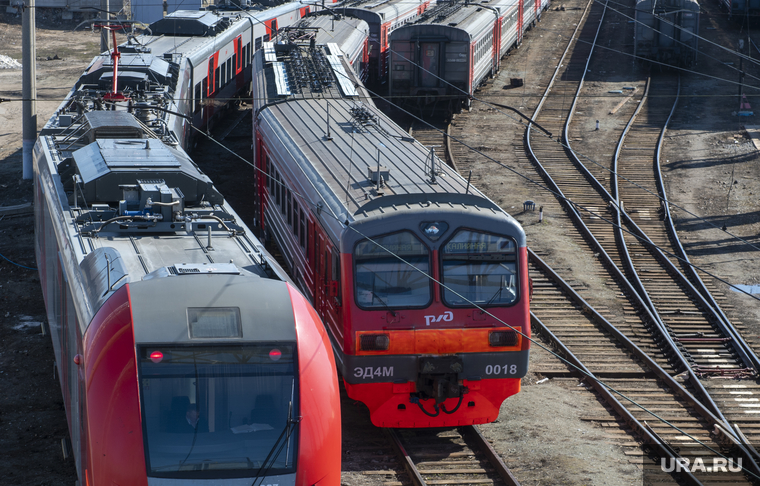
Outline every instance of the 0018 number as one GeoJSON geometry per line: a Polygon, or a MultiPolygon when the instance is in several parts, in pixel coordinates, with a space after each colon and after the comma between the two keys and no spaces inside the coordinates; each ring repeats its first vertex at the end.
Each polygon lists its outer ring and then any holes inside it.
{"type": "Polygon", "coordinates": [[[517,365],[505,365],[504,366],[498,365],[487,365],[485,371],[486,375],[497,375],[502,374],[513,375],[517,374],[517,365]]]}

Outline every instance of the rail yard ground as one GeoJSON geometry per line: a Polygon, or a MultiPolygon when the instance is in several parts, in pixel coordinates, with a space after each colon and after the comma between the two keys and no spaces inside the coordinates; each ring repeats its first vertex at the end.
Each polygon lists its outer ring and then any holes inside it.
{"type": "MultiPolygon", "coordinates": [[[[731,284],[760,285],[760,259],[757,251],[730,236],[736,235],[755,245],[760,244],[760,158],[745,126],[760,125],[759,117],[739,117],[735,84],[687,73],[681,80],[686,97],[678,107],[665,143],[664,175],[679,234],[694,263],[731,284]]],[[[531,352],[531,372],[523,381],[523,392],[505,402],[498,422],[480,427],[523,485],[641,485],[643,458],[632,437],[620,431],[611,415],[583,383],[571,377],[542,380],[541,370],[556,367],[556,359],[536,346],[531,352]]],[[[60,442],[67,432],[59,384],[53,377],[53,347],[38,329],[45,316],[37,274],[0,260],[0,464],[5,472],[3,484],[38,485],[74,484],[76,477],[72,461],[61,458],[60,442]]],[[[618,304],[605,283],[591,272],[591,257],[580,251],[574,228],[554,196],[534,183],[541,178],[524,156],[523,125],[486,105],[475,102],[471,111],[454,118],[451,135],[506,165],[500,167],[469,149],[452,145],[458,170],[492,198],[524,224],[530,246],[564,274],[593,305],[617,311],[618,304]],[[536,201],[536,211],[522,210],[526,199],[536,201]],[[539,222],[539,207],[543,207],[544,222],[539,222]]],[[[585,4],[576,0],[555,1],[521,46],[502,62],[502,71],[477,94],[482,98],[533,113],[585,4]],[[523,87],[507,89],[511,78],[523,78],[523,87]]],[[[570,137],[575,151],[608,168],[619,133],[628,120],[626,88],[643,89],[645,74],[622,53],[616,62],[592,63],[582,99],[570,137]]],[[[21,265],[34,267],[32,214],[22,206],[32,201],[32,183],[21,180],[21,103],[0,103],[0,209],[19,205],[19,214],[0,214],[0,254],[21,265]]],[[[41,127],[97,50],[100,37],[88,31],[70,32],[74,24],[56,24],[55,19],[38,16],[38,122],[41,127]]],[[[367,421],[367,412],[359,405],[344,407],[344,484],[362,486],[392,482],[400,467],[379,457],[372,463],[357,459],[357,451],[381,447],[382,434],[355,435],[367,421]]],[[[236,175],[251,171],[241,160],[226,155],[209,142],[200,142],[196,158],[249,225],[253,214],[246,208],[250,181],[236,175]]],[[[728,289],[725,283],[717,282],[728,316],[748,327],[747,339],[756,343],[760,327],[759,301],[728,289]]],[[[701,33],[719,44],[734,47],[740,35],[712,5],[705,5],[701,33]]],[[[699,69],[729,80],[739,79],[729,64],[739,61],[704,41],[699,69]]],[[[20,19],[0,14],[0,54],[21,60],[20,19]]],[[[0,69],[0,98],[21,98],[21,70],[0,69]]],[[[630,54],[630,26],[623,16],[611,19],[606,27],[621,40],[605,47],[630,54]]],[[[242,151],[251,132],[249,120],[244,118],[224,142],[242,151]]],[[[747,89],[748,102],[760,111],[760,96],[747,89]]],[[[228,118],[237,120],[245,106],[228,118]]],[[[748,75],[759,74],[760,69],[748,68],[748,75]]],[[[759,83],[749,76],[745,80],[750,85],[759,83]]]]}

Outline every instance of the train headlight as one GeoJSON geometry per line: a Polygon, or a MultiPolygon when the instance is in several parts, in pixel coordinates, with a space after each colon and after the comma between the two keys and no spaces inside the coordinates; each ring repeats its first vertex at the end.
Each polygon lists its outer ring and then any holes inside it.
{"type": "Polygon", "coordinates": [[[388,350],[390,341],[389,335],[385,334],[365,334],[360,336],[360,346],[361,350],[366,351],[381,351],[388,350]]]}
{"type": "Polygon", "coordinates": [[[514,331],[508,330],[510,331],[495,331],[489,332],[489,345],[493,347],[503,347],[516,346],[518,343],[518,334],[514,331]]]}

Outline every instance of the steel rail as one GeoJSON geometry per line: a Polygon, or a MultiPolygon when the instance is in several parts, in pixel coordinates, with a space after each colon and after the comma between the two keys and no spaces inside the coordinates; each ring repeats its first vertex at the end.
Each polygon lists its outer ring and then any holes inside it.
{"type": "MultiPolygon", "coordinates": [[[[479,452],[483,454],[503,482],[508,486],[520,486],[519,482],[498,454],[483,436],[477,427],[473,425],[457,427],[456,430],[475,456],[479,452]]],[[[398,434],[394,429],[386,428],[384,431],[407,474],[414,486],[427,486],[428,482],[422,477],[422,473],[417,467],[398,434]]],[[[451,472],[453,474],[467,474],[467,470],[458,469],[451,472]]],[[[470,474],[483,474],[487,472],[482,470],[472,470],[470,474]]],[[[438,470],[434,472],[428,471],[428,474],[441,474],[445,471],[438,470]]],[[[431,484],[444,484],[440,481],[431,481],[431,484]]],[[[454,480],[455,483],[464,484],[463,480],[454,480]]],[[[478,480],[479,484],[485,480],[478,480]]]]}
{"type": "Polygon", "coordinates": [[[389,428],[385,428],[384,431],[397,455],[400,459],[408,475],[414,486],[427,486],[427,484],[401,442],[401,441],[394,429],[389,428]]]}
{"type": "MultiPolygon", "coordinates": [[[[620,251],[629,263],[628,270],[636,275],[637,286],[642,296],[651,304],[653,312],[657,312],[636,272],[634,265],[627,256],[628,252],[623,236],[622,221],[634,229],[638,239],[654,252],[657,258],[664,267],[669,270],[682,285],[688,287],[704,308],[712,314],[716,323],[723,334],[731,338],[731,346],[741,359],[745,367],[754,369],[756,373],[760,372],[760,361],[730,323],[727,318],[722,312],[718,312],[719,307],[712,297],[708,300],[705,295],[710,295],[701,280],[702,288],[698,289],[654,243],[638,225],[634,222],[621,203],[617,176],[612,178],[612,194],[618,210],[618,230],[619,243],[624,251],[620,251]]],[[[619,157],[626,136],[647,97],[651,82],[651,76],[647,81],[647,87],[640,103],[621,136],[616,149],[613,166],[613,173],[618,175],[618,165],[619,157]]],[[[680,77],[678,87],[672,109],[658,137],[656,157],[657,175],[661,176],[659,169],[659,164],[662,142],[667,126],[678,103],[680,94],[680,77]]],[[[672,237],[674,233],[669,231],[671,235],[671,242],[677,242],[677,246],[683,250],[677,238],[672,237]]],[[[663,188],[662,182],[659,178],[658,187],[663,188]]],[[[688,262],[686,268],[692,268],[688,262]]]]}
{"type": "Polygon", "coordinates": [[[508,486],[520,486],[519,482],[502,460],[499,455],[481,433],[477,426],[473,425],[459,428],[460,434],[466,439],[470,439],[476,446],[479,450],[483,452],[502,480],[508,486]]]}
{"type": "MultiPolygon", "coordinates": [[[[589,384],[637,434],[644,442],[648,446],[656,449],[660,457],[670,458],[676,461],[682,458],[663,441],[655,436],[641,423],[633,415],[612,393],[608,388],[601,383],[565,345],[562,341],[558,339],[540,319],[531,311],[531,322],[545,338],[557,348],[567,361],[592,379],[586,380],[589,384]]],[[[687,468],[674,473],[681,479],[692,485],[703,485],[687,468]]]]}
{"type": "MultiPolygon", "coordinates": [[[[711,426],[720,428],[737,447],[743,459],[747,460],[753,473],[760,475],[753,457],[751,446],[746,439],[741,443],[737,443],[740,437],[735,437],[725,430],[725,419],[719,418],[672,376],[659,366],[656,361],[620,331],[577,293],[564,279],[536,254],[530,248],[528,251],[529,261],[546,275],[550,276],[553,280],[572,300],[576,304],[598,324],[619,342],[648,368],[669,388],[695,409],[711,426]]],[[[547,328],[547,332],[550,333],[555,344],[560,343],[559,339],[547,328]]],[[[540,326],[547,327],[532,312],[531,317],[536,319],[540,326]]],[[[562,344],[569,354],[572,355],[571,350],[562,344]]],[[[584,365],[578,367],[588,372],[584,365]]],[[[626,415],[621,414],[628,424],[626,415]]],[[[577,363],[569,361],[577,366],[577,363]]],[[[593,374],[589,373],[595,379],[593,374]]]]}
{"type": "MultiPolygon", "coordinates": [[[[713,310],[715,314],[724,324],[729,329],[735,330],[735,328],[712,295],[707,289],[705,284],[692,264],[678,236],[670,210],[670,206],[664,184],[660,165],[664,138],[668,126],[677,105],[676,100],[658,139],[655,157],[655,181],[660,193],[664,215],[664,223],[672,244],[676,250],[680,259],[684,262],[686,272],[696,285],[697,289],[713,310]]],[[[740,333],[736,332],[732,336],[735,341],[743,350],[746,362],[760,374],[760,358],[742,337],[740,333]]],[[[679,78],[679,93],[680,91],[680,76],[679,78]]]]}
{"type": "MultiPolygon", "coordinates": [[[[654,307],[647,295],[644,299],[638,289],[630,282],[583,221],[574,203],[568,200],[540,162],[531,145],[530,138],[532,124],[529,123],[525,131],[525,144],[530,157],[533,161],[551,189],[560,194],[561,204],[568,209],[571,218],[580,228],[581,233],[598,252],[620,284],[629,291],[629,299],[637,301],[639,307],[656,330],[662,340],[681,366],[689,376],[689,380],[698,392],[698,396],[704,401],[714,415],[720,417],[729,430],[733,431],[717,405],[696,375],[673,341],[659,315],[654,311],[654,307]]],[[[603,198],[609,202],[613,202],[613,209],[620,216],[615,200],[608,192],[580,161],[569,144],[568,129],[583,81],[580,81],[563,132],[563,139],[567,142],[565,151],[574,163],[599,191],[603,198]]],[[[562,64],[572,43],[570,42],[558,65],[557,69],[532,118],[536,119],[544,103],[548,99],[551,88],[562,64]]],[[[588,71],[588,67],[601,26],[601,20],[590,52],[587,58],[582,79],[588,71]]],[[[748,453],[749,470],[760,474],[760,468],[748,453]]],[[[620,224],[618,215],[618,228],[620,224]]]]}

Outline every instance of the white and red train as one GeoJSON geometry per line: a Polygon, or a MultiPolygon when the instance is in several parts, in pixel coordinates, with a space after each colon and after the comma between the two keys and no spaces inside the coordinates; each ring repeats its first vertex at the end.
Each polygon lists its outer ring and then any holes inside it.
{"type": "Polygon", "coordinates": [[[388,73],[388,62],[389,36],[391,32],[413,21],[435,2],[435,0],[355,0],[345,2],[335,8],[335,11],[351,17],[359,18],[367,22],[369,29],[369,83],[387,83],[388,73]]]}
{"type": "Polygon", "coordinates": [[[502,56],[522,42],[524,32],[539,20],[541,12],[549,7],[549,0],[487,0],[479,3],[456,2],[439,3],[428,10],[413,22],[396,30],[390,36],[389,45],[390,61],[390,96],[399,100],[422,105],[443,102],[450,107],[448,111],[455,111],[463,105],[469,107],[474,92],[485,80],[498,72],[502,56]]]}
{"type": "MultiPolygon", "coordinates": [[[[249,96],[251,79],[251,61],[253,52],[274,38],[281,29],[293,25],[318,7],[298,2],[291,2],[268,10],[198,11],[179,10],[150,25],[150,30],[145,34],[132,38],[120,47],[119,71],[119,89],[128,92],[154,85],[168,86],[169,94],[156,98],[149,96],[139,100],[133,98],[133,104],[138,114],[155,114],[157,110],[168,110],[181,116],[166,115],[167,129],[175,133],[178,141],[185,148],[189,148],[194,132],[189,126],[204,127],[212,125],[232,100],[249,96]],[[146,70],[144,54],[153,54],[154,63],[150,70],[159,73],[147,77],[133,72],[137,69],[146,70]],[[175,73],[169,77],[169,67],[173,62],[175,73]]],[[[112,71],[113,64],[112,56],[100,56],[88,69],[84,83],[102,85],[111,81],[108,74],[101,75],[100,70],[112,71]]]]}
{"type": "Polygon", "coordinates": [[[432,427],[486,423],[497,419],[502,401],[520,391],[520,380],[528,369],[529,341],[520,334],[529,335],[529,284],[525,235],[520,224],[377,110],[346,60],[320,45],[270,44],[254,55],[253,108],[254,160],[259,172],[257,198],[264,233],[275,240],[297,285],[317,309],[328,330],[348,396],[367,404],[373,424],[385,427],[432,427]]]}
{"type": "Polygon", "coordinates": [[[251,24],[243,15],[225,22],[222,16],[207,12],[196,19],[211,30],[170,41],[166,32],[150,42],[141,36],[131,52],[106,54],[96,57],[41,132],[34,151],[36,256],[79,480],[81,485],[266,484],[310,486],[340,484],[341,442],[339,391],[330,339],[316,311],[185,152],[193,103],[184,99],[211,71],[204,63],[215,60],[213,96],[225,92],[232,98],[249,89],[237,83],[247,64],[256,38],[237,27],[251,24]],[[230,84],[240,89],[225,91],[230,84]]]}

